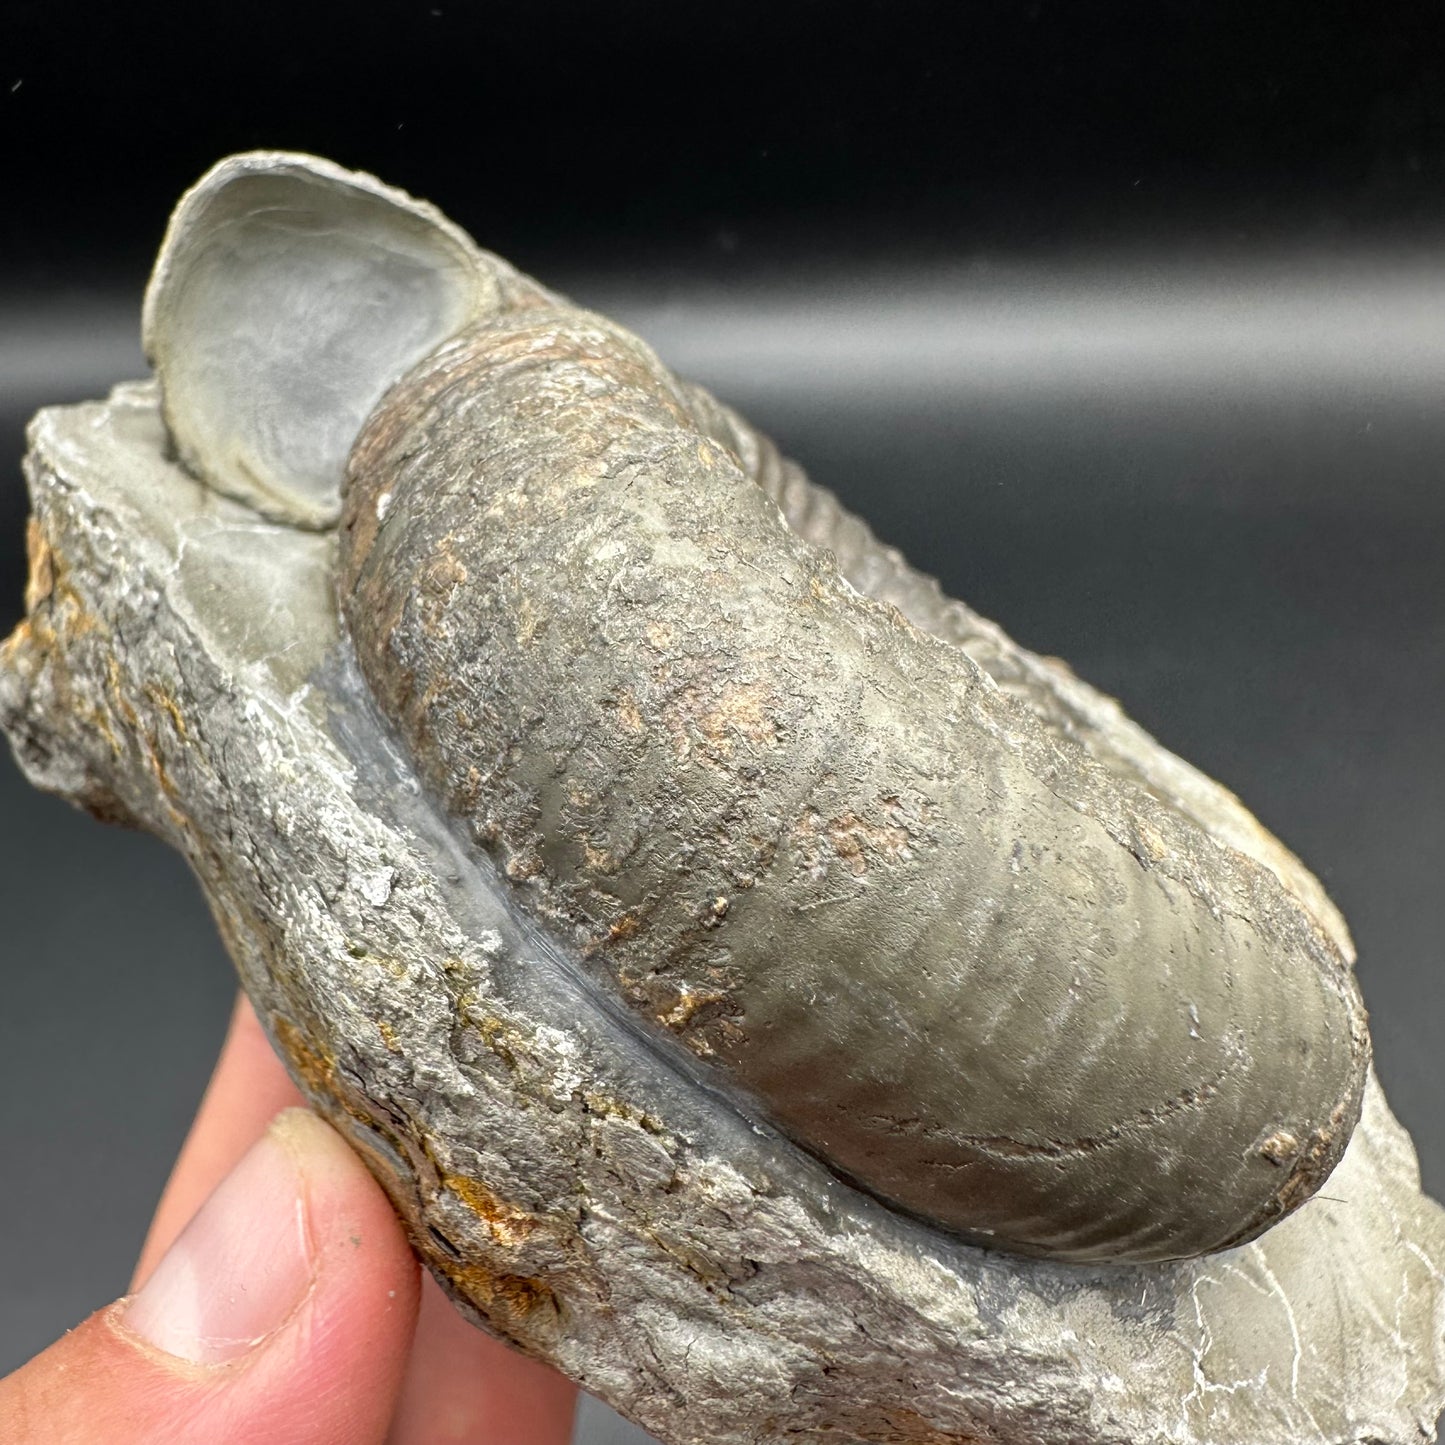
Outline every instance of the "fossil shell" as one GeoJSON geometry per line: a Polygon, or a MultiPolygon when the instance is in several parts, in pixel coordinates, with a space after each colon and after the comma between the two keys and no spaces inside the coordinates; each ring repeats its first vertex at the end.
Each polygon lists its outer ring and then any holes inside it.
{"type": "Polygon", "coordinates": [[[1226,795],[1114,715],[1111,705],[936,593],[721,405],[671,375],[638,339],[521,278],[409,198],[305,158],[264,156],[226,162],[179,209],[147,304],[147,336],[183,457],[220,487],[311,526],[331,521],[348,447],[339,597],[363,673],[416,768],[469,842],[497,858],[528,908],[583,960],[596,981],[713,1069],[721,1107],[759,1108],[805,1148],[878,1197],[982,1243],[1070,1259],[1169,1259],[1247,1241],[1308,1197],[1340,1158],[1359,1112],[1369,1047],[1345,929],[1310,875],[1226,795]]]}

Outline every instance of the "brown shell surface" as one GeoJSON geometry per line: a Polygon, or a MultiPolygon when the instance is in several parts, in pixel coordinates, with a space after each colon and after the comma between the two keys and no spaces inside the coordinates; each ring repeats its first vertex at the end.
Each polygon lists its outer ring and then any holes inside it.
{"type": "Polygon", "coordinates": [[[1076,1259],[1168,1259],[1205,1253],[1253,1237],[1311,1194],[1339,1159],[1358,1115],[1369,1050],[1362,1006],[1337,936],[1268,867],[1209,836],[1192,816],[1102,765],[948,641],[928,634],[842,577],[834,554],[793,531],[761,483],[750,437],[621,328],[574,308],[542,306],[478,323],[440,348],[387,393],[353,449],[343,510],[340,598],[364,676],[430,790],[514,883],[524,905],[569,943],[600,983],[725,1076],[793,1140],[878,1197],[982,1243],[1076,1259]]]}

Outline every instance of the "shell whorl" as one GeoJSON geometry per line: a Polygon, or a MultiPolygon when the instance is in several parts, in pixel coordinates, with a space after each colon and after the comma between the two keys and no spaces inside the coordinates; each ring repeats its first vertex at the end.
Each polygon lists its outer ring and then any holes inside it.
{"type": "Polygon", "coordinates": [[[943,591],[936,579],[914,569],[897,549],[881,543],[864,520],[854,515],[737,413],[697,386],[690,386],[690,401],[701,426],[732,449],[746,470],[779,507],[791,528],[808,541],[833,553],[841,573],[859,592],[895,606],[920,630],[959,646],[1005,691],[1025,702],[1048,732],[1077,741],[1099,764],[1191,819],[1217,841],[1262,863],[1302,902],[1348,961],[1355,962],[1355,948],[1346,922],[1318,879],[1226,789],[1162,746],[1126,716],[1116,702],[1083,682],[1060,659],[1040,657],[1017,644],[999,625],[943,591]]]}
{"type": "Polygon", "coordinates": [[[340,598],[364,674],[432,792],[516,883],[527,905],[578,949],[604,985],[730,1075],[796,1141],[881,1198],[982,1242],[1074,1259],[1183,1257],[1225,1247],[1258,1234],[1316,1189],[1341,1154],[1359,1110],[1369,1045],[1342,924],[1304,870],[1224,793],[1130,729],[1108,705],[936,592],[727,410],[671,375],[639,341],[598,317],[536,300],[477,321],[414,367],[372,412],[351,454],[343,510],[340,598]]]}

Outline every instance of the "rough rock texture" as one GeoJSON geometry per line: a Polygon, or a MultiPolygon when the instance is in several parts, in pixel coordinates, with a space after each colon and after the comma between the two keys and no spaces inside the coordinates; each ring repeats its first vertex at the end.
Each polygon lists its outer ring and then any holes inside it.
{"type": "Polygon", "coordinates": [[[1430,1437],[1445,1394],[1445,1215],[1421,1194],[1412,1148],[1372,1083],[1360,1127],[1325,1191],[1255,1243],[1190,1264],[1097,1267],[1024,1260],[957,1245],[891,1214],[713,1095],[682,1059],[660,1052],[510,905],[504,885],[453,843],[373,716],[337,635],[332,593],[334,537],[290,529],[210,492],[171,463],[153,390],[134,386],[110,402],[43,412],[33,428],[30,616],[0,651],[0,718],[28,775],[107,818],[132,820],[169,838],[192,862],[258,1011],[303,1090],[372,1161],[430,1267],[484,1324],[558,1366],[667,1442],[1158,1442],[1413,1441],[1430,1437]]]}
{"type": "Polygon", "coordinates": [[[1192,1257],[1247,1242],[1309,1197],[1338,1162],[1360,1114],[1370,1055],[1347,933],[1314,879],[1235,803],[1089,692],[940,597],[839,513],[830,532],[826,505],[788,526],[791,469],[735,415],[670,373],[639,339],[551,294],[475,244],[429,205],[315,156],[260,151],[224,158],[181,198],[147,289],[143,329],[177,454],[194,476],[272,519],[319,530],[342,516],[337,595],[360,672],[429,794],[518,887],[513,895],[615,995],[718,1070],[712,1077],[857,1186],[975,1242],[1064,1259],[1154,1261],[1192,1257]]]}

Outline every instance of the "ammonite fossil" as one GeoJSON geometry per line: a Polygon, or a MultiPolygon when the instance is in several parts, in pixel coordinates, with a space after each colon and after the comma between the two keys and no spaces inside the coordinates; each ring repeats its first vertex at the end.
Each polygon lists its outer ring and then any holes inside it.
{"type": "Polygon", "coordinates": [[[476,255],[451,230],[331,179],[238,163],[204,180],[179,209],[148,302],[148,334],[175,436],[201,473],[307,521],[342,515],[339,598],[365,679],[423,778],[471,843],[493,854],[525,902],[618,996],[717,1068],[800,1144],[878,1196],[972,1238],[1074,1258],[1170,1259],[1250,1239],[1310,1195],[1338,1160],[1358,1115],[1369,1044],[1340,926],[1298,864],[1242,817],[1243,842],[1211,831],[1219,790],[1171,788],[1171,760],[1092,751],[1046,684],[1016,686],[1016,649],[995,676],[956,637],[963,614],[868,537],[735,415],[670,374],[638,339],[476,255]],[[345,226],[318,214],[323,194],[345,226]]]}
{"type": "Polygon", "coordinates": [[[307,1096],[366,1155],[436,1277],[478,1322],[546,1358],[671,1442],[1351,1441],[1417,1438],[1445,1397],[1438,1324],[1445,1231],[1374,1081],[1348,931],[1315,878],[1226,791],[1162,748],[1059,662],[1034,656],[910,567],[728,407],[671,373],[639,339],[523,277],[424,204],[325,161],[269,151],[223,161],[178,206],[145,301],[145,337],[157,378],[92,406],[44,411],[33,426],[30,616],[0,651],[0,721],[35,782],[168,837],[194,866],[260,1018],[307,1096]]]}

